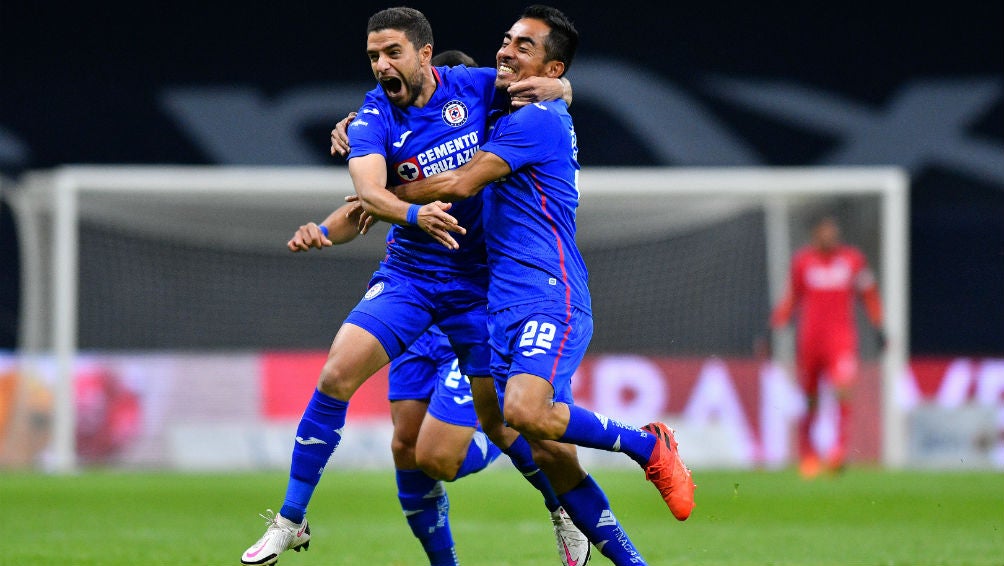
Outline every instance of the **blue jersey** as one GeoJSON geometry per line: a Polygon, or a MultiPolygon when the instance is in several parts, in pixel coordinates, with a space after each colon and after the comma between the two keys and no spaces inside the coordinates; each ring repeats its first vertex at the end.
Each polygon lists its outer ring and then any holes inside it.
{"type": "Polygon", "coordinates": [[[491,313],[529,302],[554,301],[591,313],[587,268],[575,242],[578,199],[578,171],[576,135],[565,101],[530,104],[514,112],[499,117],[482,149],[498,156],[507,162],[512,170],[510,175],[488,185],[484,190],[484,217],[490,277],[488,303],[491,313]]]}
{"type": "MultiPolygon", "coordinates": [[[[484,141],[489,108],[494,95],[494,68],[434,67],[434,73],[439,83],[429,102],[423,107],[398,108],[389,102],[382,88],[378,87],[367,93],[364,103],[348,129],[351,148],[349,159],[372,154],[382,155],[386,158],[388,184],[394,186],[418,180],[459,166],[471,159],[484,141]]],[[[449,250],[418,227],[393,225],[387,237],[387,261],[426,271],[435,271],[442,275],[483,272],[486,264],[482,223],[482,196],[478,195],[454,203],[449,211],[467,231],[466,235],[453,234],[460,247],[456,250],[449,250]]]]}

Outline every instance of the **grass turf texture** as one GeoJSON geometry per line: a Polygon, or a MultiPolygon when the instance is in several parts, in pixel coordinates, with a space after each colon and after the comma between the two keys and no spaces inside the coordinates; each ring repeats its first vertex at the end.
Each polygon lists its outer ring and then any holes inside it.
{"type": "MultiPolygon", "coordinates": [[[[985,565],[1004,566],[1004,474],[891,472],[851,469],[841,477],[802,481],[792,472],[696,471],[698,508],[686,523],[677,523],[639,471],[597,470],[593,473],[605,488],[620,519],[651,565],[985,565]]],[[[34,565],[239,564],[240,553],[261,535],[265,524],[256,515],[267,507],[278,509],[286,481],[283,473],[188,474],[91,472],[69,477],[0,472],[0,565],[34,565]]],[[[344,472],[332,469],[326,472],[310,509],[313,537],[310,551],[282,555],[282,566],[332,565],[419,565],[427,563],[398,508],[392,471],[344,472]]],[[[451,520],[461,562],[466,566],[558,565],[549,519],[536,493],[512,471],[497,467],[448,486],[452,505],[451,520]]],[[[610,563],[596,553],[595,564],[610,563]]]]}

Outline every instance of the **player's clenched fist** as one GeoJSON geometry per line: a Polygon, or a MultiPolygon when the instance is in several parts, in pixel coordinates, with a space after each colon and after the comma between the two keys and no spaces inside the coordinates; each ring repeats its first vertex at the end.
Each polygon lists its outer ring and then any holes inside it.
{"type": "Polygon", "coordinates": [[[320,249],[334,245],[322,232],[318,224],[311,222],[301,226],[287,244],[288,249],[293,252],[306,251],[312,248],[320,249]]]}

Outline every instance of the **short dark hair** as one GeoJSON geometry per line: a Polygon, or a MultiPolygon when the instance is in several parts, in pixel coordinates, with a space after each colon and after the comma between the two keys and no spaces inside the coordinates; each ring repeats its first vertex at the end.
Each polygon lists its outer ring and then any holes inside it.
{"type": "Polygon", "coordinates": [[[544,46],[547,60],[557,60],[563,62],[566,73],[574,57],[579,41],[579,35],[573,24],[565,14],[556,8],[538,4],[527,7],[519,18],[529,18],[541,20],[549,26],[550,30],[544,46]]]}
{"type": "Polygon", "coordinates": [[[449,66],[464,65],[468,67],[477,67],[478,65],[472,57],[459,50],[447,50],[433,56],[430,63],[434,66],[449,66]]]}
{"type": "Polygon", "coordinates": [[[810,217],[810,226],[813,231],[825,223],[832,223],[839,226],[841,223],[839,217],[833,211],[826,211],[822,212],[818,212],[810,217]]]}
{"type": "Polygon", "coordinates": [[[370,17],[367,27],[367,36],[371,33],[386,29],[391,29],[403,32],[416,49],[421,49],[425,44],[434,45],[433,36],[431,25],[423,13],[415,9],[407,7],[392,7],[380,11],[370,17]]]}

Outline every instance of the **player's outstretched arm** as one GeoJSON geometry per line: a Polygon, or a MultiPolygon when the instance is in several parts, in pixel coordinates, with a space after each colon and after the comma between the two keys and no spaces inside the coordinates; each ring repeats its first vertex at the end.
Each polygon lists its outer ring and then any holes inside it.
{"type": "Polygon", "coordinates": [[[287,243],[287,248],[292,252],[306,251],[312,248],[320,249],[334,245],[346,243],[352,240],[361,233],[357,228],[363,208],[356,202],[345,204],[334,211],[320,223],[310,222],[300,226],[294,235],[287,243]]]}
{"type": "Polygon", "coordinates": [[[475,153],[472,159],[459,168],[443,172],[421,180],[398,186],[393,189],[398,198],[404,201],[416,203],[426,203],[434,201],[445,201],[450,202],[470,197],[481,191],[487,184],[512,172],[507,162],[496,155],[482,150],[475,153]]]}

